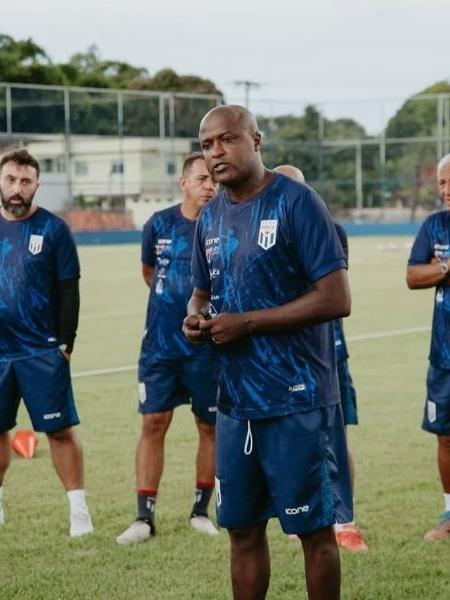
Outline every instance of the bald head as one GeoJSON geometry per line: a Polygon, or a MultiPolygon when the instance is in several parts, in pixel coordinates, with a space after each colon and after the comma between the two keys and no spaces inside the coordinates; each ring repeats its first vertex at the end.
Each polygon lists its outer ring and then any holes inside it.
{"type": "Polygon", "coordinates": [[[265,169],[260,155],[261,141],[261,135],[257,127],[256,119],[248,109],[242,106],[232,105],[215,107],[205,115],[200,124],[199,136],[201,149],[208,169],[216,182],[235,191],[253,188],[252,182],[259,182],[265,174],[265,169]]]}
{"type": "Polygon", "coordinates": [[[280,173],[296,181],[301,183],[305,183],[305,177],[300,169],[292,165],[287,164],[285,165],[280,165],[274,168],[273,171],[280,173]]]}
{"type": "Polygon", "coordinates": [[[252,134],[259,131],[256,119],[252,113],[245,107],[238,105],[226,105],[224,106],[219,106],[212,109],[204,116],[200,123],[200,137],[203,128],[208,124],[208,120],[216,118],[225,118],[230,123],[242,129],[249,130],[252,134]]]}

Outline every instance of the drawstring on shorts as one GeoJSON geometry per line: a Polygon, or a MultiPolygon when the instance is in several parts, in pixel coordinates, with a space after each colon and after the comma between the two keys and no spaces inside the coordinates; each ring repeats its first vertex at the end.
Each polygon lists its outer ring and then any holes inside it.
{"type": "Polygon", "coordinates": [[[252,453],[253,447],[253,440],[251,428],[251,422],[249,419],[247,422],[248,427],[247,428],[247,433],[245,442],[244,447],[244,454],[248,456],[252,453]]]}

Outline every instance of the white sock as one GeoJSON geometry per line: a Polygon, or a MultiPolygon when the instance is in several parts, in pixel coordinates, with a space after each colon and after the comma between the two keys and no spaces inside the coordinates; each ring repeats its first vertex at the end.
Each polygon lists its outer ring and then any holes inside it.
{"type": "MultiPolygon", "coordinates": [[[[444,493],[443,496],[444,494],[445,511],[450,511],[450,493],[444,493]]],[[[0,500],[1,498],[1,492],[0,493],[0,500]]],[[[1,487],[0,489],[1,490],[1,487]]]]}
{"type": "Polygon", "coordinates": [[[355,524],[354,521],[350,521],[352,522],[344,523],[335,523],[334,528],[336,533],[342,530],[345,526],[349,525],[353,525],[355,524]]]}
{"type": "Polygon", "coordinates": [[[67,492],[67,496],[70,504],[70,509],[71,513],[84,512],[88,512],[88,508],[86,502],[85,490],[81,489],[77,490],[71,490],[67,492]]]}

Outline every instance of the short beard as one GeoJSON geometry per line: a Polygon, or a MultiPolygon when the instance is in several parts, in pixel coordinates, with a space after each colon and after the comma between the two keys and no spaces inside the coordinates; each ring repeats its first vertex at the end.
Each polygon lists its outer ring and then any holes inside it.
{"type": "MultiPolygon", "coordinates": [[[[21,196],[18,197],[21,199],[21,204],[13,204],[10,199],[8,201],[0,191],[0,196],[3,208],[8,212],[12,214],[15,218],[19,218],[24,216],[29,210],[33,202],[34,194],[26,200],[21,196]]],[[[14,196],[13,198],[17,199],[18,196],[14,196]]]]}

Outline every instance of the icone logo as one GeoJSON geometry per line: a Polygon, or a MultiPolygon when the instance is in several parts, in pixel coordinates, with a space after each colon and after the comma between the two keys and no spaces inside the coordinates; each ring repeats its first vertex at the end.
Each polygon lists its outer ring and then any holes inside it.
{"type": "Polygon", "coordinates": [[[286,508],[284,512],[288,515],[297,515],[303,513],[309,512],[309,505],[305,505],[303,506],[296,507],[290,508],[286,508]]]}

